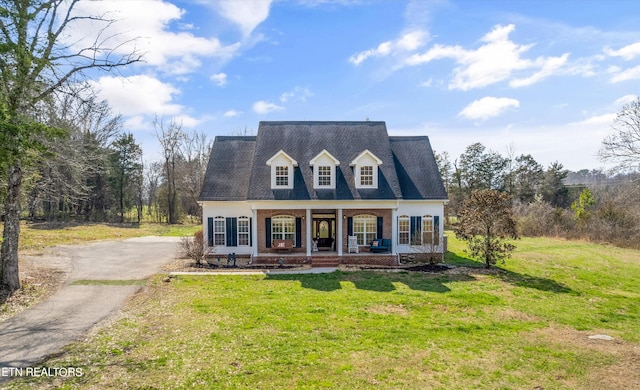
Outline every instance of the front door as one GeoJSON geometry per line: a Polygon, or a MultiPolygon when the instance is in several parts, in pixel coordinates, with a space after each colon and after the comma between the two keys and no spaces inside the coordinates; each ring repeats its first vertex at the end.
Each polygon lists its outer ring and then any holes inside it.
{"type": "Polygon", "coordinates": [[[317,243],[318,250],[333,250],[334,246],[335,232],[335,217],[331,216],[321,216],[313,219],[313,236],[317,243]]]}

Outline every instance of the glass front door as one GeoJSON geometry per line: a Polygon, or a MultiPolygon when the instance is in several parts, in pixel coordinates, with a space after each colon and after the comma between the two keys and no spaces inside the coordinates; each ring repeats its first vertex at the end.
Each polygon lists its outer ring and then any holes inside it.
{"type": "Polygon", "coordinates": [[[335,249],[335,239],[336,225],[335,214],[314,214],[313,216],[312,231],[313,229],[312,236],[319,250],[330,251],[335,249]]]}

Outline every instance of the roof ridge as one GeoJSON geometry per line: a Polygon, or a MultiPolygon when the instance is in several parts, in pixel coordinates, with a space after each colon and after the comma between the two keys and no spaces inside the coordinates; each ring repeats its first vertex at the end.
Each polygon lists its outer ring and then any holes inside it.
{"type": "Polygon", "coordinates": [[[265,124],[269,125],[298,124],[318,125],[321,124],[370,124],[375,125],[386,124],[386,121],[260,121],[259,125],[265,124]]]}
{"type": "Polygon", "coordinates": [[[257,137],[258,136],[230,136],[218,135],[214,137],[216,138],[214,139],[222,141],[225,140],[240,140],[255,141],[257,137]]]}

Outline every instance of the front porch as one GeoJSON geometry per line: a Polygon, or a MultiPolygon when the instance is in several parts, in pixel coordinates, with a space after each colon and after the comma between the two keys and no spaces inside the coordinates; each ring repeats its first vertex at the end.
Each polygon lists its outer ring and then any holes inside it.
{"type": "MultiPolygon", "coordinates": [[[[207,213],[217,217],[208,217],[206,225],[208,254],[212,256],[223,256],[220,262],[224,262],[227,254],[235,254],[238,260],[242,257],[244,264],[254,266],[328,266],[349,265],[398,266],[410,257],[427,261],[442,261],[442,245],[429,245],[429,242],[442,242],[439,234],[441,227],[437,216],[432,219],[411,216],[420,214],[428,217],[436,212],[419,205],[397,211],[398,203],[382,202],[362,202],[356,207],[351,203],[324,202],[309,204],[304,202],[291,204],[286,207],[272,208],[272,203],[259,203],[246,207],[216,209],[207,213]],[[405,241],[410,235],[410,231],[423,229],[436,235],[424,245],[408,245],[405,241]],[[420,218],[430,223],[420,223],[420,218]]],[[[420,233],[419,238],[428,236],[420,233]]]]}
{"type": "Polygon", "coordinates": [[[392,250],[392,239],[395,235],[393,230],[394,210],[390,208],[293,208],[291,209],[258,209],[253,211],[254,235],[257,239],[254,243],[253,257],[263,260],[285,257],[289,260],[310,263],[314,257],[338,257],[343,261],[350,259],[354,261],[364,261],[367,255],[375,255],[368,251],[372,241],[378,238],[388,240],[389,248],[385,253],[375,254],[376,261],[385,256],[390,264],[390,258],[397,258],[396,251],[392,250]]]}

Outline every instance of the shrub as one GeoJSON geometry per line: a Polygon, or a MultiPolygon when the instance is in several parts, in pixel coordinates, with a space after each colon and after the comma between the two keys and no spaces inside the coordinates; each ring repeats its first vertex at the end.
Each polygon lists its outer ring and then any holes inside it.
{"type": "Polygon", "coordinates": [[[196,265],[201,265],[204,258],[204,241],[203,230],[198,230],[191,236],[183,236],[179,243],[179,247],[186,257],[190,258],[195,261],[196,265]]]}

